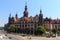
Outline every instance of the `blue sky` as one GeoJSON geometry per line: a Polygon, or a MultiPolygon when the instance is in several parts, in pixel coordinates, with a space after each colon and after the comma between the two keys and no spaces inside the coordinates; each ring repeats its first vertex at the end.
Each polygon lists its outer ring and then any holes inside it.
{"type": "MultiPolygon", "coordinates": [[[[29,16],[36,16],[34,15],[39,14],[40,10],[41,7],[43,14],[44,18],[47,17],[49,17],[50,19],[50,17],[55,19],[58,18],[60,19],[60,7],[59,3],[60,5],[60,0],[27,0],[27,4],[28,8],[29,16]]],[[[4,23],[5,25],[8,21],[8,17],[11,12],[12,17],[13,15],[14,17],[17,11],[18,17],[22,17],[23,15],[23,13],[25,5],[26,0],[0,0],[0,26],[4,26],[4,23]]]]}

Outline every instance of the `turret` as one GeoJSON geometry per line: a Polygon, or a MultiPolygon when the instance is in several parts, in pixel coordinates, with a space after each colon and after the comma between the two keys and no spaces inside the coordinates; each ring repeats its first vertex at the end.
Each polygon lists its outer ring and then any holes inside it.
{"type": "Polygon", "coordinates": [[[10,25],[11,21],[11,12],[8,19],[8,22],[10,25]]]}

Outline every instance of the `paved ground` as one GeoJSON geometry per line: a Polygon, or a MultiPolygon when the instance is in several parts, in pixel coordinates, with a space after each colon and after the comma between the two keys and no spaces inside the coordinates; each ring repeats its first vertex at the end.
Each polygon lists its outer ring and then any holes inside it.
{"type": "Polygon", "coordinates": [[[33,36],[35,37],[30,36],[26,36],[24,37],[17,35],[9,34],[8,33],[6,37],[5,35],[6,33],[5,32],[0,30],[0,35],[4,36],[3,37],[3,40],[60,40],[60,36],[52,38],[51,36],[50,38],[44,37],[37,37],[33,36]],[[12,39],[9,39],[9,37],[12,37],[12,39]]]}
{"type": "Polygon", "coordinates": [[[26,40],[60,40],[60,37],[53,37],[55,38],[49,37],[51,38],[43,37],[30,37],[32,38],[28,37],[22,37],[26,40]]]}
{"type": "MultiPolygon", "coordinates": [[[[10,34],[6,33],[2,30],[0,30],[0,35],[3,37],[2,40],[24,40],[21,36],[17,35],[10,34]],[[7,34],[7,36],[4,35],[7,34]],[[11,39],[8,38],[11,37],[11,39]]],[[[1,37],[0,39],[1,40],[1,37]]]]}
{"type": "Polygon", "coordinates": [[[11,37],[13,38],[9,40],[24,40],[24,38],[18,35],[16,35],[8,34],[7,37],[11,37]]]}

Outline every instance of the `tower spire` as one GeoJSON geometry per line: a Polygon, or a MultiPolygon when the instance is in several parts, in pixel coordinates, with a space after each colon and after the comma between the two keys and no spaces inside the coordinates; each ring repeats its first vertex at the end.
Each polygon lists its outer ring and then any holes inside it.
{"type": "Polygon", "coordinates": [[[25,2],[25,10],[27,10],[27,2],[25,2]]]}
{"type": "Polygon", "coordinates": [[[11,12],[9,15],[10,19],[11,17],[11,12]]]}
{"type": "Polygon", "coordinates": [[[40,15],[44,15],[42,13],[41,7],[40,10],[40,15]]]}
{"type": "Polygon", "coordinates": [[[42,14],[42,9],[40,7],[40,14],[42,14]]]}
{"type": "Polygon", "coordinates": [[[8,22],[10,25],[11,21],[11,14],[10,12],[8,19],[8,22]]]}
{"type": "Polygon", "coordinates": [[[22,17],[28,17],[27,5],[27,1],[26,0],[25,5],[24,16],[22,17]]]}
{"type": "Polygon", "coordinates": [[[15,17],[18,18],[17,11],[15,17]]]}

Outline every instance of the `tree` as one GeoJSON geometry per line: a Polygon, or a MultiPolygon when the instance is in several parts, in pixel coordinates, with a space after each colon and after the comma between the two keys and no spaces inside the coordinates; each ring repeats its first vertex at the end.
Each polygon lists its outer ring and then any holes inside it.
{"type": "Polygon", "coordinates": [[[57,33],[58,29],[54,28],[53,30],[52,28],[52,31],[54,34],[57,33]]]}
{"type": "Polygon", "coordinates": [[[35,31],[35,32],[37,35],[41,35],[46,32],[46,31],[43,26],[38,26],[35,31]]]}
{"type": "Polygon", "coordinates": [[[15,29],[15,25],[11,24],[9,28],[10,32],[14,32],[15,29]]]}

